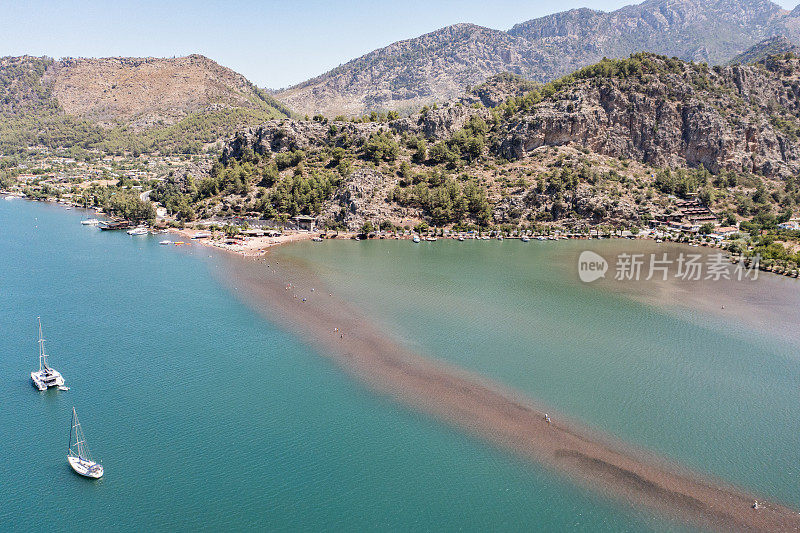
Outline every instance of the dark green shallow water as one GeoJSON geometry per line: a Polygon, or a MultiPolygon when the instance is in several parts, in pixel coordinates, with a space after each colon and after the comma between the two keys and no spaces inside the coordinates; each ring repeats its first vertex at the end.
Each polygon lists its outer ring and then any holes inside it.
{"type": "Polygon", "coordinates": [[[280,249],[279,255],[304,263],[337,290],[363,306],[397,338],[429,356],[453,362],[515,388],[556,411],[713,476],[800,509],[800,282],[766,274],[747,287],[729,283],[677,287],[690,295],[680,299],[654,285],[586,285],[577,279],[577,257],[588,246],[610,259],[618,253],[695,253],[706,250],[660,246],[648,241],[460,242],[450,240],[415,245],[408,241],[306,243],[280,249]],[[706,307],[720,309],[713,302],[724,297],[729,311],[713,314],[691,303],[698,297],[712,302],[706,307]],[[771,316],[770,329],[753,326],[771,316]]]}
{"type": "MultiPolygon", "coordinates": [[[[632,531],[677,529],[676,525],[590,494],[550,474],[366,390],[297,339],[276,328],[240,302],[214,279],[221,260],[205,249],[158,246],[158,237],[135,237],[81,226],[79,212],[17,200],[0,202],[0,432],[5,442],[0,460],[0,530],[465,530],[533,530],[632,531]],[[71,406],[76,406],[93,454],[103,462],[107,475],[97,483],[73,475],[65,460],[71,406]],[[29,372],[36,368],[36,316],[41,314],[52,365],[63,373],[71,391],[39,393],[30,385],[29,372]]],[[[326,243],[323,247],[297,246],[280,251],[300,256],[357,302],[370,286],[382,297],[371,299],[369,310],[424,353],[457,362],[511,385],[582,420],[798,506],[797,476],[798,362],[787,347],[762,339],[746,345],[731,335],[598,292],[582,297],[543,269],[513,268],[517,261],[444,246],[440,257],[402,243],[326,243]],[[687,340],[721,343],[725,350],[687,355],[678,346],[687,340]],[[517,286],[517,300],[491,296],[503,284],[517,286]],[[682,408],[700,418],[688,428],[678,420],[682,408]],[[676,339],[649,355],[658,336],[676,339]],[[773,416],[770,423],[752,416],[768,406],[773,416]],[[771,428],[761,439],[751,425],[771,428]],[[699,428],[710,418],[720,423],[699,428]]]]}

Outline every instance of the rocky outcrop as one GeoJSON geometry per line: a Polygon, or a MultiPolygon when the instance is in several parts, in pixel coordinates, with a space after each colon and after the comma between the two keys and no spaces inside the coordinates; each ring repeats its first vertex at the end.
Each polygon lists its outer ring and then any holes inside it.
{"type": "Polygon", "coordinates": [[[537,87],[539,84],[529,81],[518,75],[509,72],[505,72],[489,78],[482,84],[472,89],[465,95],[460,98],[460,102],[467,105],[472,105],[479,104],[486,107],[492,108],[501,104],[511,97],[520,96],[537,87]]]}
{"type": "Polygon", "coordinates": [[[231,159],[242,159],[246,148],[260,155],[272,153],[340,146],[344,148],[361,146],[373,134],[390,127],[386,123],[368,123],[336,122],[282,119],[268,121],[261,125],[238,133],[225,145],[221,156],[224,163],[231,159]]]}
{"type": "Polygon", "coordinates": [[[713,69],[682,63],[678,70],[670,70],[667,59],[648,56],[653,66],[642,76],[580,79],[526,113],[521,113],[505,124],[495,140],[494,150],[508,159],[519,159],[541,146],[579,145],[599,154],[637,160],[651,165],[665,167],[702,165],[713,172],[725,169],[740,172],[752,172],[768,176],[791,176],[800,171],[800,147],[797,140],[800,115],[800,66],[798,58],[772,61],[765,69],[754,66],[737,66],[713,69]]]}
{"type": "Polygon", "coordinates": [[[389,122],[363,122],[303,120],[285,119],[268,121],[257,127],[237,133],[224,147],[222,157],[224,164],[230,159],[242,159],[247,148],[260,155],[299,150],[314,150],[327,147],[360,148],[373,134],[391,130],[395,132],[421,136],[432,141],[446,139],[462,128],[469,118],[477,114],[488,119],[489,113],[486,109],[477,109],[457,103],[450,104],[389,122]]]}
{"type": "Polygon", "coordinates": [[[377,224],[382,220],[395,219],[404,215],[404,209],[385,201],[389,190],[397,184],[397,179],[389,179],[378,170],[360,168],[354,171],[336,192],[320,216],[320,221],[329,222],[346,227],[351,230],[358,230],[367,220],[377,224]]]}
{"type": "Polygon", "coordinates": [[[222,164],[253,163],[254,184],[264,175],[272,154],[300,150],[307,152],[301,166],[298,157],[276,157],[281,180],[334,175],[333,187],[325,190],[325,202],[316,207],[320,223],[357,230],[367,221],[414,227],[420,220],[504,224],[568,222],[577,226],[605,222],[622,225],[671,212],[672,195],[719,187],[718,208],[734,213],[754,182],[768,183],[772,192],[785,189],[780,179],[800,174],[800,57],[790,55],[773,56],[759,64],[713,67],[650,54],[637,54],[626,60],[606,60],[492,108],[464,104],[474,93],[457,102],[426,109],[414,115],[389,122],[303,121],[290,120],[272,121],[236,135],[223,150],[222,164]],[[702,167],[716,174],[726,169],[737,175],[723,179],[711,178],[707,172],[673,172],[681,167],[702,167]],[[427,156],[418,143],[411,135],[429,139],[427,156]],[[387,134],[371,140],[375,133],[387,134]]]}
{"type": "Polygon", "coordinates": [[[390,126],[397,132],[418,135],[430,140],[439,140],[449,138],[457,131],[463,128],[466,122],[475,114],[488,117],[490,113],[482,109],[476,109],[459,103],[447,104],[435,109],[428,109],[408,117],[391,122],[390,126]]]}

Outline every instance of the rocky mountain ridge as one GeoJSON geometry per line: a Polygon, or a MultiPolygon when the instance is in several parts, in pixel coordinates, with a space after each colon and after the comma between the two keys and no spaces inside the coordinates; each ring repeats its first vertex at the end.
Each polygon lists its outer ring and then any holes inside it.
{"type": "Polygon", "coordinates": [[[490,76],[507,71],[538,82],[553,80],[606,57],[626,57],[632,53],[647,51],[694,61],[722,64],[769,36],[782,35],[800,45],[800,11],[789,12],[768,0],[648,0],[641,4],[630,6],[608,13],[583,8],[534,19],[516,25],[507,32],[466,24],[453,25],[419,37],[397,42],[353,60],[324,74],[292,87],[275,92],[276,97],[301,114],[356,115],[375,110],[415,111],[423,105],[453,99],[490,76]]]}

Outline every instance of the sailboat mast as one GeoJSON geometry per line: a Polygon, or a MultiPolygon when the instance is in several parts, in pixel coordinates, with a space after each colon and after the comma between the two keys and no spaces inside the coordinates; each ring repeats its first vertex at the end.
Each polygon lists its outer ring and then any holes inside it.
{"type": "Polygon", "coordinates": [[[39,340],[39,365],[40,363],[39,371],[42,372],[43,368],[47,368],[46,356],[44,349],[44,342],[41,325],[41,321],[40,317],[37,317],[38,324],[39,340]]]}
{"type": "Polygon", "coordinates": [[[68,455],[70,455],[71,451],[72,440],[72,436],[75,426],[75,421],[77,417],[76,414],[75,408],[73,406],[72,412],[72,416],[69,435],[68,450],[68,455]]]}

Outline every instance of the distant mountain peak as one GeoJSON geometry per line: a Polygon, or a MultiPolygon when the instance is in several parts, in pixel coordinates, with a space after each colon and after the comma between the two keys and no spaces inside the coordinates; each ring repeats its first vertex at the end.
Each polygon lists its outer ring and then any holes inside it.
{"type": "Polygon", "coordinates": [[[800,16],[800,6],[791,13],[769,0],[648,0],[610,12],[579,8],[521,22],[505,32],[466,23],[455,24],[415,38],[397,42],[356,59],[312,79],[276,93],[276,97],[303,114],[357,115],[376,110],[413,111],[425,104],[457,98],[469,86],[475,86],[494,74],[510,72],[534,81],[547,82],[604,58],[626,58],[632,53],[647,51],[692,61],[721,65],[769,36],[784,35],[793,42],[800,43],[800,16]]]}

